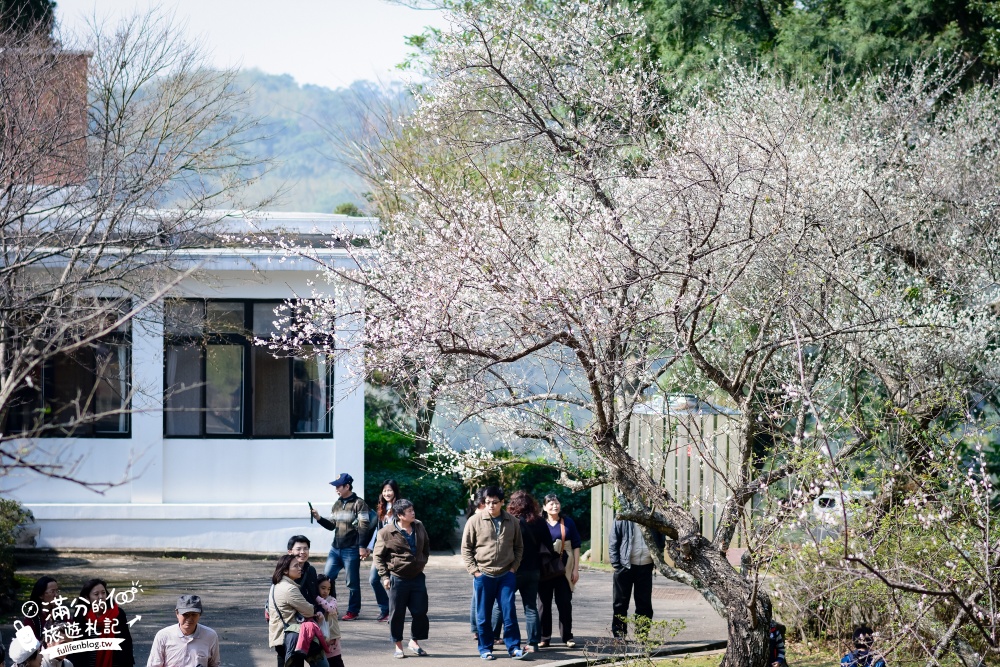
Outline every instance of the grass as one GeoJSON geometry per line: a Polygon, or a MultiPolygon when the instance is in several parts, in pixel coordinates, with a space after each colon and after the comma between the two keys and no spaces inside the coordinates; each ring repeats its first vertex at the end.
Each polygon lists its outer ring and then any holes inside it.
{"type": "MultiPolygon", "coordinates": [[[[791,667],[836,667],[839,663],[841,657],[838,653],[838,646],[833,643],[806,646],[800,642],[788,642],[786,649],[787,664],[791,667]]],[[[656,660],[657,667],[718,667],[723,655],[723,651],[714,651],[708,653],[691,655],[678,658],[669,658],[656,660]]]]}
{"type": "Polygon", "coordinates": [[[22,601],[26,600],[35,582],[35,579],[15,572],[15,580],[17,588],[17,597],[18,601],[14,608],[0,615],[0,624],[8,625],[21,618],[21,610],[20,606],[22,601]]]}

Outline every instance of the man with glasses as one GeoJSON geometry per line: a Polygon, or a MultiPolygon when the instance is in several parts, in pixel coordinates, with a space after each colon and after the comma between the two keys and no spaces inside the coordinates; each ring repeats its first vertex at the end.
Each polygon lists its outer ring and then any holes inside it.
{"type": "Polygon", "coordinates": [[[466,523],[462,540],[462,558],[467,569],[474,578],[479,653],[482,660],[493,660],[492,648],[493,644],[492,611],[495,601],[499,604],[504,623],[504,643],[512,659],[521,660],[524,656],[520,644],[520,633],[514,603],[516,587],[516,571],[523,557],[523,544],[519,522],[503,509],[504,491],[496,486],[488,486],[484,492],[485,509],[472,515],[466,523]]]}

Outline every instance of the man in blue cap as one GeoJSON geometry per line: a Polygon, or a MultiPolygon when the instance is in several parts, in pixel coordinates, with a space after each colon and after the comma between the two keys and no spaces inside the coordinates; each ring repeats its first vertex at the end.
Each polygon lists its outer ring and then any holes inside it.
{"type": "Polygon", "coordinates": [[[353,477],[343,472],[337,479],[331,482],[340,497],[334,504],[329,518],[322,518],[314,508],[312,514],[319,524],[328,530],[335,531],[325,568],[325,573],[331,580],[335,580],[342,569],[346,569],[346,582],[349,592],[347,613],[340,620],[348,621],[356,619],[360,615],[361,601],[360,578],[360,559],[368,556],[369,550],[360,545],[368,545],[370,526],[369,506],[353,491],[353,477]]]}

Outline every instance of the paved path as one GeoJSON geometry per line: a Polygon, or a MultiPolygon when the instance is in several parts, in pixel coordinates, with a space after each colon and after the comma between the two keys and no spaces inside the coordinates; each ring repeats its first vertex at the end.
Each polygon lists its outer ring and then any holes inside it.
{"type": "MultiPolygon", "coordinates": [[[[145,665],[153,635],[160,628],[176,622],[171,609],[180,593],[201,594],[206,608],[202,621],[220,634],[223,665],[233,667],[272,667],[276,656],[267,646],[263,608],[275,559],[239,560],[154,558],[149,556],[72,554],[59,556],[33,556],[19,566],[19,572],[33,578],[46,574],[56,577],[64,595],[76,597],[84,580],[96,576],[105,578],[111,587],[129,586],[132,581],[141,581],[144,591],[126,610],[130,619],[142,616],[132,627],[138,665],[145,665]]],[[[471,582],[455,555],[433,554],[426,570],[430,600],[431,637],[422,644],[432,656],[424,659],[410,658],[403,665],[442,665],[462,667],[482,664],[470,635],[468,619],[471,582]]],[[[611,572],[594,569],[584,571],[574,596],[574,633],[580,646],[572,651],[559,645],[530,656],[536,665],[571,658],[608,648],[611,611],[611,572]]],[[[695,591],[657,576],[654,588],[654,615],[656,619],[681,618],[687,626],[671,643],[710,641],[725,639],[725,624],[695,591]]],[[[362,611],[360,620],[341,623],[346,665],[399,666],[400,662],[393,659],[386,624],[376,623],[377,609],[367,578],[370,561],[362,565],[362,611]]],[[[2,628],[5,646],[10,640],[13,630],[9,625],[2,628]]],[[[502,650],[497,652],[498,664],[508,664],[502,650]]],[[[343,574],[337,589],[346,598],[343,574]]],[[[324,564],[318,560],[313,563],[321,570],[324,564]]],[[[523,633],[523,615],[518,611],[523,633]]]]}

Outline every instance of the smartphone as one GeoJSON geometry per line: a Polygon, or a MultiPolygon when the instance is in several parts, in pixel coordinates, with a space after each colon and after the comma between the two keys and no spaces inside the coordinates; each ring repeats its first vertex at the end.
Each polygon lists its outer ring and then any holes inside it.
{"type": "Polygon", "coordinates": [[[307,501],[310,511],[310,523],[314,523],[314,518],[312,512],[314,511],[311,502],[307,501]]]}

